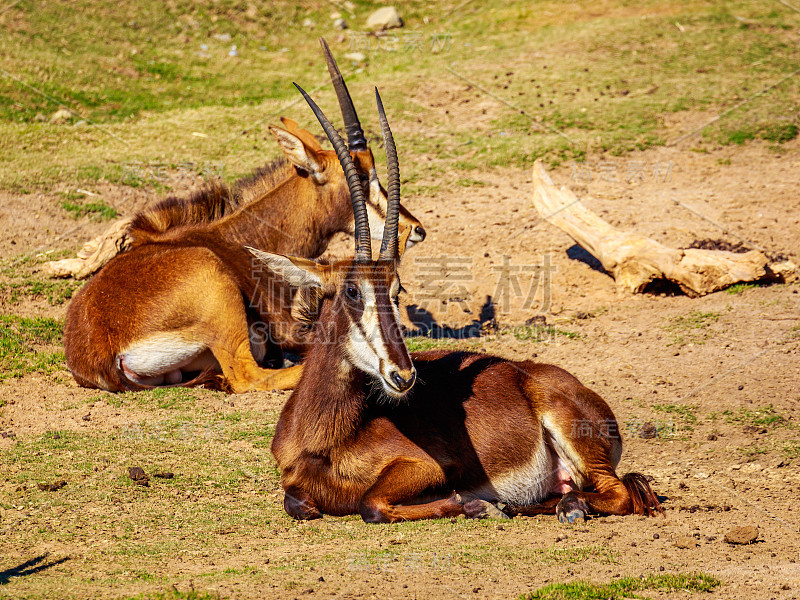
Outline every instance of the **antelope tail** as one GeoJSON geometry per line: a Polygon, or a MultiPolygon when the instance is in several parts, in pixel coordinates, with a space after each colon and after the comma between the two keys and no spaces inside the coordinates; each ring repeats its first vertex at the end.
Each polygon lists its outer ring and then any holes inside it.
{"type": "Polygon", "coordinates": [[[627,473],[621,479],[632,500],[634,514],[652,516],[665,513],[657,497],[646,478],[641,473],[627,473]]]}

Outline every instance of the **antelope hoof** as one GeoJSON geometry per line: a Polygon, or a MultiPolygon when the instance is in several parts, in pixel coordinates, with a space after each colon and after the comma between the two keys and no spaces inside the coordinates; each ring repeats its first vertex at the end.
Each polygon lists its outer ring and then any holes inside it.
{"type": "Polygon", "coordinates": [[[585,500],[573,494],[566,494],[559,503],[556,508],[556,513],[561,523],[574,523],[578,521],[583,521],[589,512],[589,507],[585,500]]]}
{"type": "Polygon", "coordinates": [[[480,499],[475,499],[465,503],[463,506],[466,517],[472,519],[494,518],[495,519],[511,519],[508,515],[491,503],[480,499]]]}

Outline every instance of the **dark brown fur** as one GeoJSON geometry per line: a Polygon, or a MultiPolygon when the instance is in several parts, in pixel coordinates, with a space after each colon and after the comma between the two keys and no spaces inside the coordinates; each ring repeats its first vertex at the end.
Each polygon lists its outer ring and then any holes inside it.
{"type": "MultiPolygon", "coordinates": [[[[300,520],[329,515],[360,514],[368,523],[458,516],[485,516],[490,501],[509,502],[509,476],[518,474],[524,488],[529,461],[541,452],[572,465],[571,475],[581,487],[566,494],[548,498],[549,472],[539,473],[546,478],[535,502],[511,505],[510,514],[556,513],[563,521],[573,521],[589,513],[614,514],[654,514],[662,510],[645,477],[632,473],[619,478],[614,471],[621,454],[621,441],[613,413],[603,399],[559,367],[527,361],[512,361],[476,353],[439,351],[412,354],[418,383],[400,399],[386,397],[373,377],[354,367],[348,354],[354,315],[343,290],[356,284],[376,290],[378,304],[385,303],[395,274],[394,266],[336,266],[320,271],[325,279],[322,310],[315,328],[317,338],[305,362],[304,373],[280,416],[272,448],[281,471],[287,513],[300,520]]],[[[402,340],[394,340],[380,318],[381,336],[396,353],[406,352],[402,340]]]]}

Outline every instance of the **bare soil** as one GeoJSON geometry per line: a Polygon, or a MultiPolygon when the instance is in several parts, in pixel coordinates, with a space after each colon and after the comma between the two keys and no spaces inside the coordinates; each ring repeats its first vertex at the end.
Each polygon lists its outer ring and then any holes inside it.
{"type": "MultiPolygon", "coordinates": [[[[282,513],[280,488],[273,473],[220,486],[212,473],[208,485],[180,487],[207,463],[183,453],[184,440],[155,455],[130,444],[113,456],[118,432],[154,426],[164,420],[167,409],[78,388],[66,371],[52,375],[32,374],[0,383],[0,447],[5,454],[59,431],[99,439],[98,456],[87,458],[78,447],[62,451],[95,465],[85,477],[47,446],[41,449],[43,463],[61,460],[62,472],[36,473],[35,462],[6,463],[0,476],[0,597],[112,598],[171,588],[206,590],[237,598],[341,597],[346,598],[511,598],[549,583],[582,580],[606,582],[620,576],[701,571],[723,580],[712,598],[800,598],[800,509],[796,503],[800,489],[800,286],[795,284],[745,288],[738,293],[721,292],[697,299],[665,293],[619,297],[612,280],[562,233],[539,218],[532,209],[530,172],[511,168],[475,174],[469,187],[450,182],[440,194],[405,198],[406,206],[424,222],[429,238],[408,254],[402,270],[410,328],[440,326],[470,334],[469,324],[494,321],[499,328],[484,336],[441,343],[518,358],[534,358],[566,368],[603,396],[615,411],[626,445],[619,472],[639,471],[653,478],[652,487],[664,498],[665,518],[600,517],[575,526],[560,525],[554,517],[518,518],[508,522],[453,522],[368,526],[354,518],[295,523],[282,513]],[[175,470],[175,480],[150,479],[149,488],[132,484],[126,473],[136,465],[151,473],[175,470]],[[734,546],[723,540],[730,528],[758,526],[757,542],[734,546]],[[32,484],[46,475],[50,484],[63,477],[68,485],[50,493],[32,484]],[[545,318],[544,341],[524,322],[545,318]],[[191,514],[209,515],[207,520],[191,522],[191,514]],[[48,555],[28,568],[24,563],[48,555]]],[[[800,145],[796,139],[775,151],[762,142],[692,151],[691,139],[676,148],[662,147],[623,156],[591,156],[584,165],[566,164],[550,172],[556,184],[570,186],[589,207],[615,225],[682,248],[698,240],[719,239],[798,258],[800,145]]],[[[73,220],[60,209],[54,194],[1,195],[0,247],[4,256],[76,248],[103,229],[105,224],[73,220]]],[[[232,396],[198,390],[186,409],[214,423],[273,423],[288,394],[263,393],[232,396]]],[[[197,448],[198,457],[221,456],[233,467],[242,464],[270,470],[268,447],[222,435],[197,448]]],[[[107,185],[95,191],[124,216],[155,196],[145,191],[107,185]]],[[[64,317],[65,307],[27,300],[2,306],[2,312],[64,317]]],[[[330,250],[345,255],[351,242],[342,235],[330,250]]],[[[688,598],[685,591],[658,596],[688,598]]]]}

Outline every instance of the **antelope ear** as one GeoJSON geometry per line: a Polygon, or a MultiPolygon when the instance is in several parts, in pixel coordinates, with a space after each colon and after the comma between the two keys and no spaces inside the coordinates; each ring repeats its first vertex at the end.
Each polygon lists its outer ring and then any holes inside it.
{"type": "Polygon", "coordinates": [[[291,163],[297,167],[310,173],[314,178],[317,183],[325,183],[326,178],[322,171],[324,170],[317,158],[317,153],[315,149],[310,147],[296,134],[276,126],[270,126],[269,130],[275,137],[282,150],[291,163]]]}
{"type": "Polygon", "coordinates": [[[291,119],[284,117],[280,117],[282,123],[283,123],[286,130],[300,138],[306,147],[314,151],[321,151],[322,149],[318,140],[312,133],[307,130],[300,128],[297,122],[291,119]]]}
{"type": "Polygon", "coordinates": [[[248,246],[244,246],[255,258],[281,277],[291,285],[297,287],[323,287],[325,269],[322,265],[307,259],[264,252],[248,246]]]}

